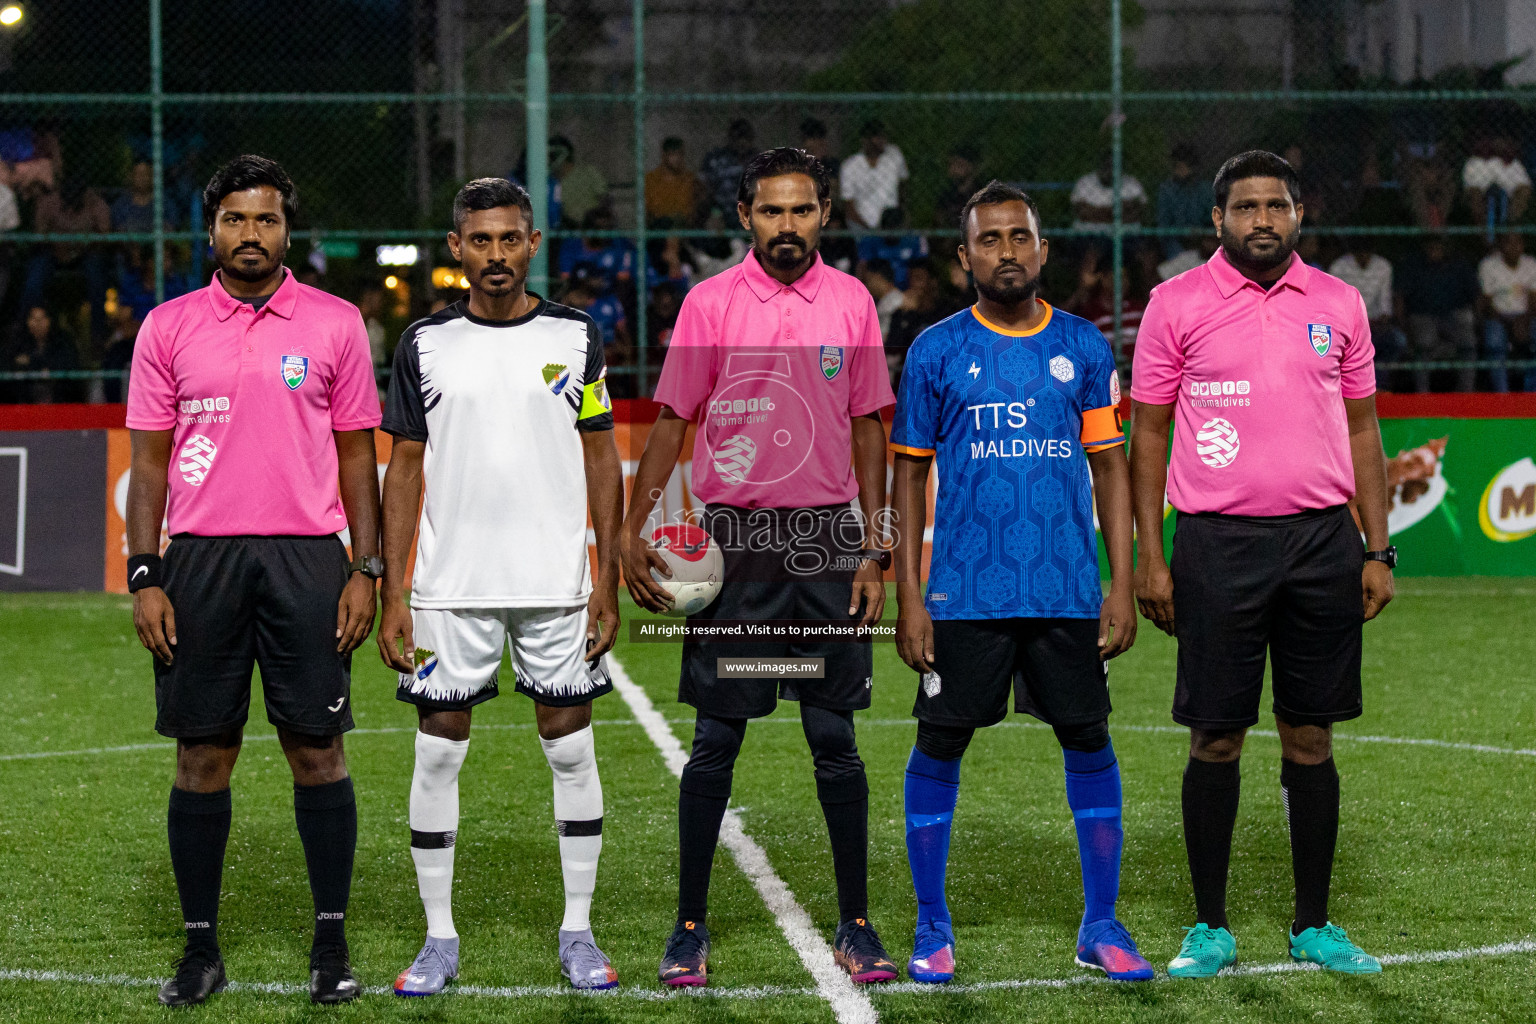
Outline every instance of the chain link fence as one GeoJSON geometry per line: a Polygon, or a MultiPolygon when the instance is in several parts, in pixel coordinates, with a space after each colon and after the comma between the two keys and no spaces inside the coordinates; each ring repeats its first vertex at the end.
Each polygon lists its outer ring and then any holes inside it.
{"type": "Polygon", "coordinates": [[[954,255],[959,203],[992,177],[1024,185],[1037,200],[1052,248],[1042,287],[1049,302],[1098,322],[1127,364],[1149,288],[1212,252],[1209,181],[1223,158],[1248,147],[1276,149],[1299,167],[1307,216],[1302,257],[1360,284],[1372,311],[1381,385],[1398,390],[1536,390],[1527,284],[1536,267],[1517,252],[1536,227],[1527,172],[1536,155],[1536,71],[1518,48],[1514,0],[1479,7],[1506,12],[1499,38],[1444,21],[1446,5],[1399,0],[1049,0],[1008,6],[974,0],[551,0],[541,12],[521,0],[275,0],[246,11],[187,0],[63,1],[0,8],[0,401],[117,400],[136,327],[156,301],[206,284],[210,271],[199,191],[218,164],[243,151],[263,152],[285,164],[301,193],[289,265],[308,281],[360,304],[371,327],[382,379],[394,340],[409,321],[464,293],[443,239],[453,192],[471,176],[548,180],[544,291],[588,309],[609,334],[614,394],[649,395],[683,294],[745,253],[733,199],[741,162],[757,149],[788,144],[811,148],[840,172],[824,257],[864,279],[889,317],[888,347],[898,354],[923,326],[970,302],[970,286],[954,255]],[[529,111],[543,104],[549,121],[548,168],[527,166],[529,111]],[[549,93],[528,85],[529,50],[547,55],[549,93]]]}

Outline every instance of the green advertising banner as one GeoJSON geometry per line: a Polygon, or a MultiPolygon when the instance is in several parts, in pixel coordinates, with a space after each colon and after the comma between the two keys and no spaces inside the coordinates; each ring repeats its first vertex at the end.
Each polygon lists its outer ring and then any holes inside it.
{"type": "Polygon", "coordinates": [[[1381,427],[1387,457],[1390,494],[1389,527],[1392,541],[1399,549],[1398,575],[1480,575],[1519,576],[1536,575],[1536,422],[1529,419],[1472,419],[1412,418],[1382,420],[1381,427]]]}

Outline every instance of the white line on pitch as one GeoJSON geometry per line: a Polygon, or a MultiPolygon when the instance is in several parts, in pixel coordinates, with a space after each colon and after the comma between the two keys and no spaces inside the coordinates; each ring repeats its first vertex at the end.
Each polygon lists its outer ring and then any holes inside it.
{"type": "MultiPolygon", "coordinates": [[[[627,987],[607,992],[578,993],[568,987],[455,985],[447,991],[462,997],[494,999],[547,998],[569,996],[581,998],[659,1000],[675,998],[711,998],[752,1001],[786,997],[821,995],[816,989],[775,986],[713,987],[677,993],[650,988],[627,987]]],[[[1015,979],[942,985],[923,985],[909,982],[879,986],[875,994],[907,994],[938,995],[1032,988],[1064,988],[1087,984],[1117,984],[1097,975],[1080,975],[1064,978],[1015,979]]],[[[1529,939],[1467,948],[1385,955],[1380,958],[1384,966],[1407,966],[1536,953],[1536,940],[1529,939]]],[[[52,984],[77,984],[101,987],[159,987],[166,979],[29,969],[0,970],[0,980],[52,984]]],[[[1226,968],[1220,974],[1225,978],[1323,970],[1316,965],[1290,961],[1226,968]]],[[[230,983],[228,991],[291,995],[306,993],[308,987],[294,983],[235,982],[230,983]]],[[[364,990],[368,995],[389,995],[392,989],[374,985],[364,990]]],[[[1155,983],[1178,981],[1160,973],[1155,983]]]]}
{"type": "MultiPolygon", "coordinates": [[[[829,1003],[839,1024],[876,1024],[878,1017],[871,1001],[834,962],[832,951],[786,883],[776,873],[764,850],[745,832],[739,814],[727,809],[721,827],[720,842],[730,850],[739,868],[751,881],[787,939],[816,983],[816,992],[829,1003]]],[[[657,710],[647,694],[628,675],[616,658],[610,658],[610,672],[614,685],[661,754],[669,770],[679,778],[689,758],[662,714],[657,710]]]]}

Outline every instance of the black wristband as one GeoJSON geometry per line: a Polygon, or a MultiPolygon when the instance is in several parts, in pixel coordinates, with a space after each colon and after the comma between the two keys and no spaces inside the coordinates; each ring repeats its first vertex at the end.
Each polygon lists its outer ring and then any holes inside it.
{"type": "Polygon", "coordinates": [[[150,587],[162,587],[162,557],[156,554],[143,554],[129,557],[127,564],[127,586],[130,593],[150,587]]]}

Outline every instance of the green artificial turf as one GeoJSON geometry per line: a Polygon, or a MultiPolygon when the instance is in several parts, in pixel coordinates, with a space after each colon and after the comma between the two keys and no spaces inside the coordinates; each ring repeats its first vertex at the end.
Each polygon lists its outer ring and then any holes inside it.
{"type": "MultiPolygon", "coordinates": [[[[0,595],[0,662],[7,666],[9,727],[0,732],[0,1020],[163,1020],[150,980],[167,976],[182,942],[164,832],[173,754],[153,730],[153,674],[133,634],[128,599],[109,595],[0,595]],[[123,985],[21,978],[18,971],[125,978],[123,985]],[[15,755],[112,747],[138,748],[35,759],[15,755]]],[[[1530,852],[1536,801],[1536,580],[1402,580],[1397,600],[1366,633],[1366,715],[1337,729],[1344,806],[1331,916],[1379,956],[1455,950],[1536,938],[1536,875],[1530,852]],[[1525,755],[1368,741],[1351,737],[1412,738],[1525,750],[1525,755]]],[[[750,883],[723,850],[716,860],[711,912],[711,996],[663,994],[654,973],[675,910],[676,781],[618,694],[597,702],[597,744],[606,797],[605,842],[593,923],[624,984],[617,996],[469,993],[418,1001],[371,994],[348,1008],[314,1009],[299,990],[307,978],[309,894],[293,818],[289,771],[258,709],[240,761],[219,931],[232,981],[292,985],[291,992],[228,991],[188,1015],[211,1020],[832,1021],[833,1014],[750,883]],[[749,999],[730,992],[751,985],[775,990],[749,999]]],[[[957,936],[958,984],[1028,981],[1038,984],[983,990],[869,992],[881,1021],[1515,1021],[1536,1018],[1536,953],[1389,966],[1380,978],[1345,978],[1311,970],[1125,987],[1087,981],[1072,961],[1081,890],[1059,752],[1049,730],[1016,717],[979,735],[965,758],[948,879],[957,936]]],[[[547,772],[527,699],[510,693],[479,709],[463,782],[454,915],[464,943],[462,984],[483,989],[562,986],[554,945],[563,899],[547,772]]],[[[1137,647],[1112,666],[1113,731],[1124,774],[1126,841],[1121,913],[1147,956],[1161,969],[1194,919],[1180,826],[1179,784],[1187,742],[1169,721],[1174,645],[1143,622],[1137,647]]],[[[358,728],[346,745],[360,800],[360,839],[349,926],[354,965],[365,984],[383,988],[414,956],[424,929],[408,848],[406,816],[414,719],[369,643],[356,657],[353,697],[358,728]]],[[[732,798],[748,830],[828,940],[837,918],[829,851],[805,745],[792,706],[749,728],[732,798]]],[[[905,860],[901,785],[914,728],[909,716],[914,680],[888,644],[877,646],[873,708],[859,715],[859,745],[870,770],[870,916],[898,961],[908,956],[915,906],[905,860]]],[[[1278,783],[1279,742],[1262,733],[1249,739],[1229,901],[1242,966],[1283,963],[1292,883],[1278,783]]],[[[617,657],[688,744],[691,716],[675,702],[677,645],[621,645],[617,657]]]]}

